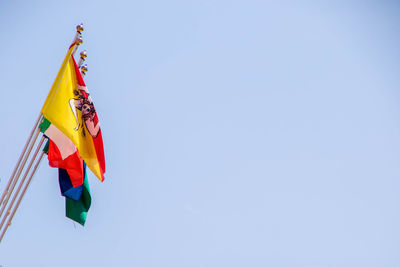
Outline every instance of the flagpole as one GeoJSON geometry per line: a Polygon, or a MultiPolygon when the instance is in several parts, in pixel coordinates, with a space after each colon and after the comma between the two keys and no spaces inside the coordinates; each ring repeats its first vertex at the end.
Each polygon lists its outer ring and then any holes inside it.
{"type": "MultiPolygon", "coordinates": [[[[19,179],[20,176],[29,157],[33,147],[36,142],[40,130],[37,128],[42,118],[41,112],[35,124],[21,154],[19,158],[12,174],[2,195],[0,202],[1,209],[0,210],[0,218],[2,217],[3,213],[19,179]],[[37,129],[34,137],[32,142],[32,136],[35,131],[37,129]],[[28,144],[29,145],[28,152],[27,150],[28,144]],[[20,162],[23,157],[22,163],[20,162]],[[16,171],[18,173],[15,175],[16,171]]],[[[38,150],[42,144],[45,137],[43,135],[36,152],[33,156],[30,163],[25,172],[23,179],[18,188],[17,192],[14,196],[6,214],[4,216],[0,225],[0,230],[2,229],[5,220],[10,214],[11,209],[19,192],[34,161],[38,153],[38,150]]],[[[22,194],[18,200],[17,205],[13,211],[11,216],[8,221],[6,227],[3,231],[0,237],[0,243],[15,213],[18,208],[22,198],[26,191],[33,176],[34,175],[42,157],[43,157],[43,152],[33,170],[28,182],[25,186],[22,194]]],[[[73,57],[78,47],[82,42],[82,38],[81,34],[83,30],[83,24],[76,26],[77,31],[74,38],[73,43],[76,43],[74,50],[71,55],[73,57]]]]}
{"type": "MultiPolygon", "coordinates": [[[[21,161],[26,151],[28,146],[32,139],[33,133],[34,135],[35,130],[38,126],[42,117],[42,114],[40,113],[35,123],[34,127],[33,127],[29,136],[21,153],[18,160],[16,165],[12,173],[5,189],[0,200],[0,205],[2,205],[5,197],[9,192],[8,191],[13,180],[14,180],[17,170],[21,163],[21,161]]],[[[35,142],[36,140],[32,141],[35,142]]]]}
{"type": "Polygon", "coordinates": [[[42,145],[45,138],[45,136],[42,136],[42,137],[39,144],[36,149],[32,158],[26,170],[25,169],[25,173],[12,199],[10,205],[9,203],[8,209],[5,215],[1,221],[0,225],[0,229],[2,229],[4,222],[9,215],[11,210],[20,191],[22,186],[24,183],[32,165],[36,159],[37,153],[38,155],[39,150],[42,145]]]}
{"type": "Polygon", "coordinates": [[[23,169],[35,143],[40,131],[41,130],[37,129],[33,140],[34,140],[29,146],[27,154],[25,155],[20,167],[19,168],[19,169],[16,176],[11,185],[11,191],[7,193],[0,211],[0,217],[1,217],[6,206],[14,189],[16,184],[23,169]]]}
{"type": "Polygon", "coordinates": [[[84,29],[83,26],[82,22],[81,24],[76,26],[76,30],[77,30],[76,34],[74,38],[73,43],[77,43],[77,47],[76,45],[72,53],[72,57],[75,54],[77,49],[80,44],[82,44],[82,38],[81,34],[84,29]]]}
{"type": "Polygon", "coordinates": [[[80,58],[78,64],[79,69],[85,60],[87,56],[87,52],[88,51],[84,50],[80,53],[80,58]]]}
{"type": "MultiPolygon", "coordinates": [[[[13,218],[25,194],[27,189],[29,186],[31,181],[44,154],[44,153],[43,149],[42,151],[36,162],[31,174],[28,179],[17,201],[16,205],[12,211],[12,212],[11,211],[11,209],[16,197],[18,194],[26,177],[27,173],[25,175],[19,187],[17,192],[12,201],[11,206],[7,212],[11,212],[11,214],[9,218],[8,219],[7,223],[0,236],[0,242],[1,242],[8,228],[11,224],[13,218]]],[[[46,139],[43,135],[33,157],[30,165],[32,165],[39,151],[42,146],[45,139],[46,139]]],[[[2,229],[4,223],[3,220],[0,226],[0,229],[2,229]]],[[[2,219],[5,220],[6,216],[2,219]]]]}
{"type": "MultiPolygon", "coordinates": [[[[20,172],[22,172],[25,163],[24,162],[21,169],[20,163],[21,165],[21,160],[23,157],[30,142],[35,143],[37,138],[37,136],[32,142],[32,137],[36,128],[37,128],[39,124],[42,117],[42,114],[40,113],[33,128],[32,129],[30,135],[27,140],[25,145],[20,155],[16,165],[10,178],[2,194],[0,201],[0,206],[4,205],[3,206],[0,211],[0,218],[4,210],[4,206],[6,205],[8,200],[6,202],[4,201],[7,195],[11,194],[13,190],[9,191],[11,185],[15,179],[18,180],[19,178],[20,172]],[[19,174],[15,175],[19,167],[20,171],[19,174]]],[[[84,28],[82,22],[81,24],[76,26],[76,33],[73,40],[73,43],[77,42],[78,45],[76,46],[74,52],[73,50],[72,57],[76,51],[77,47],[82,43],[82,39],[81,34],[83,32],[84,28]]],[[[84,56],[82,51],[81,55],[81,58],[86,58],[86,51],[84,51],[84,56]]],[[[25,158],[29,157],[30,152],[29,150],[29,152],[25,158]]]]}
{"type": "Polygon", "coordinates": [[[81,72],[81,73],[84,77],[87,71],[88,71],[87,64],[84,65],[80,68],[81,72]]]}
{"type": "Polygon", "coordinates": [[[78,25],[77,24],[76,29],[77,31],[75,36],[74,37],[73,41],[74,43],[81,34],[84,30],[83,25],[83,23],[82,23],[78,25]]]}

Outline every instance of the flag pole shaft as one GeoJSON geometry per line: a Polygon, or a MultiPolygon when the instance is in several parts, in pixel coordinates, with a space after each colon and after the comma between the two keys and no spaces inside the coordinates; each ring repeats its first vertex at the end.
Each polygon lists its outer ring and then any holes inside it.
{"type": "MultiPolygon", "coordinates": [[[[44,151],[42,151],[33,169],[31,174],[20,195],[17,201],[16,205],[11,214],[4,229],[3,230],[0,236],[0,242],[1,242],[8,228],[11,224],[13,218],[25,194],[36,171],[38,166],[42,159],[44,154],[44,151]]],[[[43,138],[44,139],[42,136],[42,140],[38,148],[40,148],[43,142],[43,138]]],[[[35,157],[37,155],[36,153],[35,157]]]]}
{"type": "Polygon", "coordinates": [[[77,30],[76,34],[73,40],[73,43],[77,43],[77,44],[74,49],[72,53],[72,55],[74,55],[78,47],[82,42],[82,39],[81,34],[84,29],[83,26],[82,22],[81,24],[76,26],[76,30],[77,30]]]}
{"type": "Polygon", "coordinates": [[[0,210],[0,217],[1,217],[8,202],[18,180],[21,173],[23,169],[35,143],[37,138],[40,131],[39,129],[36,129],[36,131],[35,135],[33,139],[23,160],[15,178],[16,179],[13,179],[11,186],[11,191],[8,192],[5,198],[2,206],[0,210]]]}
{"type": "Polygon", "coordinates": [[[78,64],[78,66],[80,69],[87,56],[87,51],[85,50],[80,53],[80,58],[78,64]]]}
{"type": "Polygon", "coordinates": [[[83,25],[82,23],[76,26],[76,33],[73,40],[73,43],[77,41],[77,40],[80,36],[83,30],[84,30],[83,25]]]}
{"type": "Polygon", "coordinates": [[[11,210],[14,205],[16,199],[18,195],[21,190],[22,185],[24,184],[30,170],[34,161],[36,160],[36,157],[39,152],[39,150],[42,145],[45,138],[43,135],[42,138],[41,138],[38,146],[37,146],[35,151],[29,164],[21,181],[11,201],[7,211],[0,223],[0,229],[2,229],[5,221],[11,210]]]}
{"type": "Polygon", "coordinates": [[[35,130],[38,126],[42,117],[42,114],[40,113],[35,123],[34,127],[33,127],[29,136],[21,153],[18,160],[16,165],[5,188],[0,200],[0,205],[3,204],[4,199],[7,194],[9,193],[8,191],[13,180],[14,180],[17,170],[21,163],[21,161],[26,151],[28,146],[32,139],[33,133],[34,135],[35,130]]]}
{"type": "Polygon", "coordinates": [[[3,217],[0,224],[0,229],[2,229],[5,221],[7,217],[10,213],[13,206],[17,197],[19,194],[22,187],[25,182],[27,176],[33,164],[36,159],[36,157],[44,141],[45,137],[43,135],[34,153],[26,170],[25,171],[24,176],[23,176],[19,185],[8,207],[8,209],[4,216],[3,217]]]}

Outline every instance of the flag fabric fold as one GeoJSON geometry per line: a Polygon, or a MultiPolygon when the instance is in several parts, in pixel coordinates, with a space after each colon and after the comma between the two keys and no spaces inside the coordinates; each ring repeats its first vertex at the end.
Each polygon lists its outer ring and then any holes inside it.
{"type": "Polygon", "coordinates": [[[59,168],[59,183],[61,194],[61,195],[71,199],[77,201],[80,199],[82,193],[83,187],[83,183],[79,186],[74,187],[72,184],[71,179],[67,171],[64,169],[59,168]]]}
{"type": "Polygon", "coordinates": [[[66,205],[66,217],[67,217],[83,226],[85,225],[87,214],[91,205],[91,197],[89,185],[87,176],[86,171],[86,166],[84,163],[84,181],[82,186],[81,187],[82,191],[81,191],[79,199],[76,200],[69,197],[65,197],[66,205]]]}
{"type": "MultiPolygon", "coordinates": [[[[73,187],[72,183],[67,171],[64,169],[59,169],[59,184],[62,197],[63,196],[70,198],[74,200],[78,200],[80,199],[83,187],[83,182],[81,186],[73,187]]],[[[50,144],[51,140],[49,138],[43,150],[48,156],[49,153],[50,144]]],[[[84,178],[84,170],[82,170],[82,175],[84,178]]]]}
{"type": "Polygon", "coordinates": [[[78,151],[72,142],[60,131],[45,118],[43,118],[39,128],[49,139],[48,146],[48,154],[49,166],[57,168],[61,168],[68,172],[71,182],[73,187],[77,187],[83,185],[83,161],[80,156],[78,151]]]}
{"type": "MultiPolygon", "coordinates": [[[[82,185],[78,187],[73,187],[69,176],[67,171],[63,169],[59,169],[59,182],[61,193],[65,198],[66,212],[66,216],[72,220],[84,226],[85,222],[86,222],[87,214],[91,205],[91,198],[89,185],[86,173],[86,165],[83,161],[83,173],[84,181],[82,185]]],[[[48,140],[43,150],[48,155],[51,140],[48,140]]]]}
{"type": "Polygon", "coordinates": [[[85,225],[87,214],[91,205],[91,198],[89,186],[87,177],[85,177],[84,181],[82,195],[78,202],[69,198],[65,198],[66,202],[66,217],[67,217],[74,221],[79,223],[83,226],[85,225]]]}
{"type": "Polygon", "coordinates": [[[60,70],[41,110],[43,115],[54,127],[62,132],[75,146],[79,152],[79,154],[93,173],[102,181],[104,180],[105,166],[104,151],[100,126],[97,114],[90,95],[87,89],[75,60],[71,54],[75,46],[72,46],[68,52],[60,70]]]}
{"type": "Polygon", "coordinates": [[[89,92],[84,82],[81,74],[72,54],[77,44],[72,44],[66,55],[59,71],[42,108],[43,119],[39,127],[42,133],[49,139],[45,149],[48,155],[49,165],[59,169],[59,183],[61,194],[65,197],[66,203],[66,216],[82,225],[86,222],[87,213],[91,205],[91,198],[88,180],[86,170],[86,166],[93,172],[98,179],[104,182],[105,164],[104,151],[101,131],[98,117],[89,92]]]}

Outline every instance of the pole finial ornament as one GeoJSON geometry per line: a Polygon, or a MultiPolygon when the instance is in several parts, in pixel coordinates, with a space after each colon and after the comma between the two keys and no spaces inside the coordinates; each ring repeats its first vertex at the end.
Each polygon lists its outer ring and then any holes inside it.
{"type": "Polygon", "coordinates": [[[82,66],[81,68],[81,72],[84,76],[88,70],[87,65],[88,64],[86,64],[82,66]]]}
{"type": "Polygon", "coordinates": [[[77,31],[80,35],[82,32],[83,30],[84,32],[84,30],[82,22],[81,24],[76,26],[77,31]]]}
{"type": "Polygon", "coordinates": [[[87,52],[88,51],[84,50],[80,53],[80,57],[82,60],[86,60],[85,59],[87,56],[87,52]]]}
{"type": "Polygon", "coordinates": [[[81,36],[79,36],[76,40],[77,45],[78,45],[82,44],[83,40],[81,36]]]}

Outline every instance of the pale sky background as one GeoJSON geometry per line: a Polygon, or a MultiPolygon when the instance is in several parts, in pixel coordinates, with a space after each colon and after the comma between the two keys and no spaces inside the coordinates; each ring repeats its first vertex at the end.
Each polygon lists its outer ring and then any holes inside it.
{"type": "Polygon", "coordinates": [[[75,33],[75,26],[81,22],[85,25],[83,49],[88,51],[86,82],[94,100],[102,126],[106,157],[106,181],[102,183],[90,172],[89,177],[93,202],[84,228],[65,217],[64,199],[60,195],[56,170],[48,166],[47,159],[43,160],[6,236],[0,246],[0,265],[4,267],[136,266],[145,267],[203,267],[238,266],[311,267],[332,266],[389,267],[400,266],[400,10],[398,1],[72,1],[10,1],[0,0],[0,74],[2,101],[2,130],[0,134],[0,191],[4,188],[75,33]]]}

